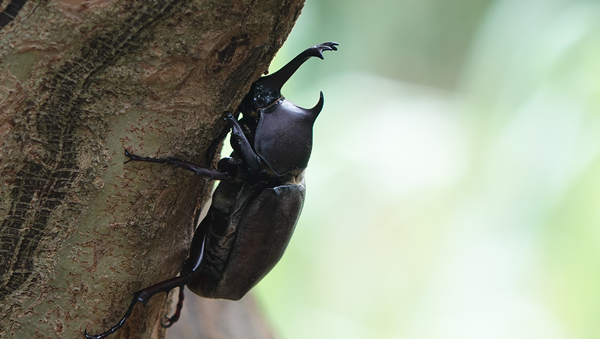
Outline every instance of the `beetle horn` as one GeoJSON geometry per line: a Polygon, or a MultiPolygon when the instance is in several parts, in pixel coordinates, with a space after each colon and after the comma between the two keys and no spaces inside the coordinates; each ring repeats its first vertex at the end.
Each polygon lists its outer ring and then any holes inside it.
{"type": "Polygon", "coordinates": [[[324,104],[324,99],[323,92],[320,92],[320,98],[318,102],[313,108],[309,109],[301,108],[301,110],[307,114],[312,116],[315,120],[317,116],[318,116],[322,109],[324,104]]]}
{"type": "Polygon", "coordinates": [[[317,57],[320,59],[324,59],[323,55],[323,51],[332,50],[337,50],[337,43],[333,42],[327,42],[309,48],[303,51],[279,70],[276,72],[263,77],[264,80],[270,89],[280,91],[283,86],[302,64],[312,57],[317,57]]]}
{"type": "Polygon", "coordinates": [[[271,89],[275,90],[280,91],[283,86],[291,77],[303,63],[314,55],[308,55],[310,50],[306,50],[297,56],[289,62],[283,67],[279,70],[269,75],[263,77],[263,81],[268,84],[271,89]]]}

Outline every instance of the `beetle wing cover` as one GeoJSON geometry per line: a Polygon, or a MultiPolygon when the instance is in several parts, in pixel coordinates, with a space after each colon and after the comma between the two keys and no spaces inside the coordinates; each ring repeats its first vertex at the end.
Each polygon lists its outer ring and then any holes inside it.
{"type": "Polygon", "coordinates": [[[214,290],[211,297],[235,300],[240,299],[266,275],[276,264],[282,256],[292,235],[303,205],[305,192],[304,181],[299,184],[283,185],[262,190],[254,198],[249,200],[246,206],[236,216],[232,216],[229,222],[238,222],[237,234],[225,269],[214,290]]]}

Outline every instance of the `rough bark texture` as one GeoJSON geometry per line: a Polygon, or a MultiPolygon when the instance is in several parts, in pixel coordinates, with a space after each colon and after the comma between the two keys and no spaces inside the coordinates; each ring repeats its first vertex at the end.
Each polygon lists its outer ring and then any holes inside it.
{"type": "MultiPolygon", "coordinates": [[[[4,1],[0,6],[0,72],[0,338],[82,338],[84,329],[92,333],[102,332],[119,320],[130,302],[132,292],[177,274],[187,253],[194,217],[208,197],[212,183],[180,169],[143,163],[124,164],[124,147],[143,155],[176,157],[203,164],[206,149],[224,127],[224,111],[234,111],[251,83],[265,71],[299,15],[304,0],[168,0],[4,1]]],[[[137,306],[127,325],[110,338],[163,338],[166,331],[159,326],[168,309],[165,294],[154,297],[146,307],[137,306]]],[[[195,338],[214,338],[200,329],[195,338]]],[[[225,315],[220,326],[233,326],[225,315]]]]}

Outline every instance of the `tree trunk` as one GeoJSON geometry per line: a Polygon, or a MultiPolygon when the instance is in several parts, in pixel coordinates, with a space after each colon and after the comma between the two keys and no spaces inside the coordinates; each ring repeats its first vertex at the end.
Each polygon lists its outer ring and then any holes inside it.
{"type": "MultiPolygon", "coordinates": [[[[104,332],[122,316],[131,300],[131,293],[177,274],[187,253],[193,230],[193,220],[210,195],[212,182],[181,169],[145,163],[125,163],[124,148],[146,156],[170,156],[205,165],[206,149],[225,127],[224,111],[234,112],[252,82],[264,72],[291,29],[302,8],[303,0],[112,0],[67,0],[57,1],[16,0],[0,2],[0,98],[0,338],[83,338],[84,329],[91,333],[104,332]]],[[[166,331],[159,326],[169,308],[165,293],[153,297],[145,307],[138,305],[125,326],[110,338],[164,338],[166,331]]],[[[245,326],[227,312],[213,320],[224,326],[245,326]]],[[[197,329],[196,338],[212,338],[208,327],[197,329]]],[[[206,303],[219,314],[219,304],[206,303]]],[[[252,303],[244,302],[239,304],[252,310],[252,303]]]]}

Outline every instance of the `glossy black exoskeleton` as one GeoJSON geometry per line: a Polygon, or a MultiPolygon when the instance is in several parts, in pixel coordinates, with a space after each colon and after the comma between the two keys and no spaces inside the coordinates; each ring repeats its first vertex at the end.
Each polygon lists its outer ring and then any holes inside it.
{"type": "MultiPolygon", "coordinates": [[[[124,316],[114,327],[103,333],[96,335],[85,334],[87,338],[100,339],[112,334],[122,326],[130,315],[135,304],[139,302],[145,305],[153,295],[179,287],[179,301],[175,313],[164,326],[168,327],[178,320],[182,306],[184,286],[202,297],[236,300],[240,299],[272,269],[282,256],[291,237],[303,206],[305,190],[303,174],[308,162],[312,147],[312,127],[324,104],[322,92],[316,106],[311,109],[300,108],[283,97],[280,92],[283,85],[305,61],[312,57],[323,58],[322,51],[337,50],[337,42],[327,42],[306,49],[276,73],[262,77],[254,83],[238,109],[244,116],[238,121],[230,113],[226,116],[231,132],[231,145],[234,150],[230,158],[221,159],[216,169],[207,168],[172,158],[157,158],[141,157],[125,151],[128,161],[139,161],[172,164],[221,182],[215,191],[209,211],[196,230],[191,245],[188,257],[184,262],[179,276],[158,283],[135,293],[132,301],[124,316]]],[[[208,152],[211,160],[214,152],[208,152]]]]}

